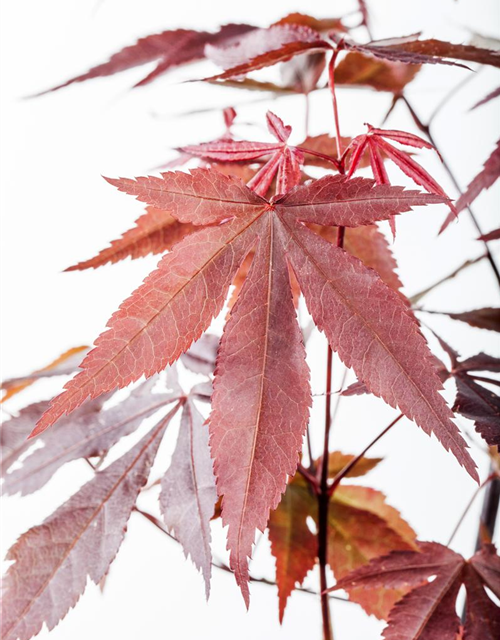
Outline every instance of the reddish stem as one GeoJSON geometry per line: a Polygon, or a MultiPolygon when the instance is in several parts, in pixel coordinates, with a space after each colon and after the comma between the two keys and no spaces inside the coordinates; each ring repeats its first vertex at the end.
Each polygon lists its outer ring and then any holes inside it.
{"type": "Polygon", "coordinates": [[[328,77],[329,87],[332,95],[332,99],[334,116],[336,135],[337,155],[339,159],[342,157],[342,153],[338,107],[336,96],[334,75],[335,71],[335,65],[339,52],[343,50],[343,40],[337,46],[330,60],[328,67],[328,77]]]}
{"type": "MultiPolygon", "coordinates": [[[[328,344],[327,359],[326,382],[325,422],[323,452],[320,468],[319,486],[317,487],[318,505],[318,555],[320,571],[321,609],[322,610],[323,632],[324,640],[334,640],[329,607],[329,601],[326,593],[327,585],[327,579],[326,570],[328,562],[328,517],[330,497],[328,482],[329,443],[332,420],[331,410],[333,353],[331,348],[328,344]]],[[[338,227],[337,246],[343,248],[345,227],[338,227]]]]}
{"type": "Polygon", "coordinates": [[[329,503],[328,480],[329,439],[331,424],[331,397],[333,353],[331,348],[328,344],[327,359],[326,384],[326,398],[325,421],[323,454],[320,467],[320,472],[318,498],[318,555],[320,574],[320,592],[323,629],[323,640],[333,640],[333,633],[330,615],[329,602],[326,592],[327,586],[327,578],[326,574],[328,550],[328,515],[329,503]]]}

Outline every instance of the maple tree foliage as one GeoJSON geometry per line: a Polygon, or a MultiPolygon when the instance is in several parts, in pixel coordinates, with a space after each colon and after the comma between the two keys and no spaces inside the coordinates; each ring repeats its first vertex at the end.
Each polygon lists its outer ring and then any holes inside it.
{"type": "MultiPolygon", "coordinates": [[[[156,65],[135,86],[149,84],[176,67],[204,60],[221,68],[219,73],[193,75],[213,84],[273,93],[276,97],[328,89],[333,104],[335,133],[305,134],[297,141],[283,111],[275,106],[266,113],[268,140],[241,139],[234,107],[223,109],[223,134],[206,141],[186,141],[158,175],[106,179],[112,186],[146,206],[134,225],[96,255],[66,268],[71,273],[152,255],[161,256],[156,268],[114,313],[92,347],[71,348],[47,366],[1,384],[5,402],[40,379],[73,375],[52,400],[31,403],[4,422],[0,430],[3,495],[29,495],[44,488],[64,466],[84,460],[95,476],[42,523],[23,534],[9,551],[2,601],[2,636],[7,640],[28,640],[45,625],[50,631],[79,600],[89,579],[99,585],[117,554],[134,511],[176,540],[203,578],[207,599],[214,566],[233,572],[247,607],[250,601],[251,559],[257,531],[267,532],[276,567],[279,618],[282,622],[290,595],[319,568],[324,639],[332,640],[327,591],[342,589],[369,614],[386,621],[385,640],[496,640],[500,632],[500,609],[491,594],[500,598],[500,560],[490,539],[467,561],[448,545],[422,541],[380,490],[355,482],[383,462],[365,453],[404,416],[435,436],[474,480],[479,481],[477,466],[454,419],[457,414],[473,422],[477,434],[491,447],[492,473],[482,486],[498,480],[495,447],[500,446],[499,358],[483,353],[464,358],[436,335],[451,364],[447,367],[429,348],[419,314],[444,315],[474,329],[500,331],[498,305],[452,312],[420,307],[422,297],[480,259],[469,260],[447,277],[408,300],[383,224],[389,222],[395,241],[395,219],[417,207],[420,221],[440,208],[450,212],[443,228],[499,178],[499,145],[455,204],[424,166],[429,153],[441,155],[427,127],[414,116],[419,133],[366,124],[367,130],[341,135],[336,87],[366,88],[390,94],[391,110],[401,100],[415,116],[403,91],[427,65],[500,67],[499,53],[485,48],[413,36],[373,40],[370,4],[359,0],[358,25],[348,16],[319,18],[291,12],[266,28],[233,23],[209,32],[181,28],[144,37],[98,65],[48,91],[152,63],[156,65]],[[306,345],[311,329],[298,319],[305,306],[313,325],[326,336],[329,363],[334,351],[358,379],[339,395],[373,394],[400,413],[359,455],[329,449],[331,381],[331,367],[327,371],[325,443],[321,456],[314,457],[309,437],[318,429],[311,419],[312,393],[306,345]],[[147,485],[153,467],[162,467],[161,444],[176,419],[179,431],[168,468],[147,485]],[[228,566],[212,557],[212,527],[219,517],[227,536],[228,566]],[[158,490],[159,517],[141,510],[136,503],[142,490],[158,490]],[[390,161],[423,192],[390,183],[386,166],[390,161]],[[247,75],[279,64],[279,79],[275,82],[247,75]],[[441,391],[451,380],[457,389],[454,404],[449,407],[441,391]],[[467,594],[462,623],[455,605],[462,586],[467,594]],[[225,308],[223,335],[208,332],[225,308]],[[198,378],[188,389],[178,371],[198,378]]],[[[486,244],[499,238],[498,228],[486,234],[479,229],[478,240],[486,244]]],[[[496,88],[473,106],[477,108],[499,95],[496,88]]]]}
{"type": "Polygon", "coordinates": [[[466,589],[466,610],[464,630],[464,637],[474,640],[494,640],[500,632],[500,609],[487,592],[486,587],[498,598],[500,594],[500,559],[493,545],[486,545],[468,561],[450,549],[437,543],[421,542],[417,551],[393,551],[389,554],[375,559],[368,564],[352,572],[338,582],[334,589],[411,586],[412,590],[391,609],[384,635],[385,640],[413,640],[438,637],[444,640],[455,640],[460,629],[460,619],[456,612],[456,601],[462,583],[466,589]]]}

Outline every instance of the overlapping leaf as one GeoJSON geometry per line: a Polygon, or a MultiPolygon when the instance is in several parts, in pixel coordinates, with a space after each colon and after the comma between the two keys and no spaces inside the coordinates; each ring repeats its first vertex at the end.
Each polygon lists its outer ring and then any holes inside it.
{"type": "Polygon", "coordinates": [[[372,391],[416,421],[428,433],[433,432],[475,478],[475,466],[439,392],[441,384],[432,367],[426,344],[404,302],[370,268],[306,228],[302,222],[335,226],[357,226],[384,219],[417,205],[443,201],[442,197],[385,185],[377,186],[371,180],[328,176],[267,202],[237,180],[212,171],[198,169],[189,174],[165,173],[162,177],[111,181],[119,188],[150,204],[169,210],[181,222],[210,225],[187,236],[162,259],[158,267],[110,320],[108,332],[103,333],[82,365],[83,370],[66,387],[39,422],[35,434],[43,431],[62,415],[71,412],[87,398],[128,384],[145,373],[148,377],[175,360],[207,329],[213,317],[220,312],[230,284],[246,256],[255,247],[255,256],[237,302],[233,308],[222,339],[216,369],[210,421],[212,451],[219,495],[223,495],[222,516],[228,528],[231,565],[246,598],[248,566],[255,528],[264,529],[271,509],[276,507],[285,488],[287,476],[294,473],[307,421],[310,395],[304,351],[291,298],[288,265],[292,267],[317,325],[326,333],[331,345],[372,391]]]}
{"type": "Polygon", "coordinates": [[[208,443],[208,428],[192,399],[188,398],[183,407],[179,436],[169,469],[162,478],[161,484],[160,505],[167,528],[174,534],[182,545],[186,555],[190,555],[196,567],[202,571],[205,581],[207,599],[210,591],[211,566],[210,535],[210,520],[213,514],[217,496],[208,443]]]}
{"type": "MultiPolygon", "coordinates": [[[[492,153],[485,163],[482,170],[479,173],[471,182],[465,191],[456,202],[456,210],[459,212],[466,208],[485,190],[490,188],[500,176],[500,139],[496,144],[496,146],[492,153]]],[[[439,232],[444,231],[453,220],[453,215],[450,213],[445,220],[439,232]]]]}
{"type": "Polygon", "coordinates": [[[223,80],[233,78],[282,62],[289,60],[294,56],[308,52],[319,52],[331,49],[331,45],[323,39],[320,33],[305,25],[285,24],[278,24],[265,29],[259,29],[249,33],[238,39],[236,43],[224,46],[207,45],[205,52],[208,58],[227,71],[204,80],[223,80]]]}
{"type": "Polygon", "coordinates": [[[493,230],[490,232],[479,237],[478,239],[484,241],[489,241],[496,240],[500,239],[500,228],[493,230]]]}
{"type": "Polygon", "coordinates": [[[335,85],[344,85],[369,87],[378,91],[388,91],[395,94],[400,93],[414,78],[420,69],[419,65],[408,65],[401,62],[394,62],[383,60],[379,60],[356,51],[351,51],[338,64],[335,69],[335,85]]]}
{"type": "Polygon", "coordinates": [[[95,257],[77,264],[66,269],[66,271],[73,271],[99,267],[105,264],[113,264],[129,257],[135,259],[152,254],[161,253],[172,248],[178,242],[196,229],[192,224],[183,224],[171,216],[168,212],[148,205],[145,213],[135,222],[136,226],[124,233],[122,237],[111,242],[111,246],[101,251],[95,257]]]}
{"type": "Polygon", "coordinates": [[[220,339],[216,334],[205,333],[188,351],[181,356],[181,361],[190,371],[208,376],[214,372],[217,352],[220,339]]]}
{"type": "MultiPolygon", "coordinates": [[[[23,460],[21,464],[4,477],[3,491],[7,495],[19,492],[24,496],[39,489],[49,481],[59,468],[71,461],[78,459],[104,455],[120,439],[136,430],[141,424],[143,420],[179,397],[179,391],[151,393],[157,381],[154,377],[132,390],[128,398],[108,410],[101,410],[103,396],[86,403],[72,414],[59,421],[56,429],[44,433],[42,437],[43,446],[37,448],[23,460]]],[[[25,435],[26,439],[36,422],[46,408],[47,403],[41,403],[40,412],[36,418],[31,417],[31,427],[25,435]]]]}
{"type": "Polygon", "coordinates": [[[456,204],[457,210],[460,211],[473,202],[483,190],[489,189],[496,181],[500,175],[500,141],[498,141],[494,150],[484,165],[482,170],[469,185],[466,191],[458,200],[456,204]]]}
{"type": "Polygon", "coordinates": [[[438,337],[440,344],[450,357],[451,363],[451,370],[449,374],[454,378],[457,388],[457,393],[453,410],[474,421],[476,430],[490,446],[500,445],[500,396],[480,382],[492,385],[499,385],[498,381],[492,378],[480,376],[477,372],[483,372],[500,373],[500,359],[481,353],[461,361],[458,353],[442,339],[438,337]]]}
{"type": "Polygon", "coordinates": [[[451,318],[468,324],[473,327],[500,332],[500,308],[487,307],[463,312],[442,312],[426,310],[422,310],[428,313],[434,313],[447,316],[451,318]]]}
{"type": "Polygon", "coordinates": [[[422,640],[426,639],[455,640],[460,629],[460,619],[457,614],[456,603],[461,585],[465,586],[467,596],[464,636],[470,640],[495,640],[500,633],[500,609],[487,592],[487,588],[498,598],[500,594],[500,560],[493,545],[486,545],[468,561],[448,548],[436,543],[419,543],[418,551],[396,551],[374,560],[341,579],[333,589],[371,588],[376,587],[396,588],[409,586],[413,589],[399,601],[391,611],[384,635],[385,640],[422,640]]]}
{"type": "Polygon", "coordinates": [[[469,45],[455,44],[435,39],[420,40],[418,34],[405,37],[374,41],[364,44],[356,43],[342,36],[343,47],[391,61],[402,62],[408,64],[440,64],[462,66],[462,64],[455,62],[456,60],[500,67],[500,52],[469,45]]]}
{"type": "Polygon", "coordinates": [[[179,404],[155,426],[128,452],[94,477],[43,523],[23,534],[9,552],[7,558],[13,562],[4,579],[4,590],[2,602],[2,639],[7,640],[27,640],[38,633],[44,622],[50,631],[77,602],[86,587],[88,577],[97,585],[106,574],[122,543],[129,518],[139,492],[146,482],[166,426],[177,409],[179,404]]]}
{"type": "Polygon", "coordinates": [[[232,140],[223,140],[182,147],[180,152],[219,162],[251,162],[266,156],[270,156],[267,161],[248,183],[248,187],[261,196],[266,196],[274,179],[276,179],[276,193],[285,193],[300,183],[301,175],[301,166],[304,161],[304,155],[302,151],[288,144],[288,139],[291,133],[291,127],[284,125],[280,118],[269,110],[266,116],[268,129],[276,139],[276,143],[268,143],[232,140]]]}
{"type": "MultiPolygon", "coordinates": [[[[387,139],[395,141],[403,145],[419,148],[435,149],[432,144],[413,134],[401,131],[379,129],[368,125],[368,133],[355,137],[344,152],[344,158],[351,151],[347,176],[352,176],[357,169],[364,154],[368,153],[374,177],[378,185],[390,183],[384,164],[384,156],[391,160],[409,177],[417,184],[432,193],[447,197],[445,192],[429,173],[407,154],[389,143],[387,139]]],[[[393,233],[395,235],[395,222],[393,217],[390,222],[393,233]]],[[[451,205],[453,211],[456,209],[451,205]]]]}
{"type": "MultiPolygon", "coordinates": [[[[367,487],[340,485],[334,493],[329,507],[328,526],[328,562],[338,580],[351,570],[364,565],[372,558],[395,549],[414,549],[415,533],[393,508],[386,504],[383,494],[367,487]]],[[[301,584],[309,571],[314,567],[317,557],[317,539],[310,529],[309,520],[317,522],[317,499],[302,476],[297,474],[289,484],[280,505],[271,515],[269,522],[269,534],[272,552],[276,559],[276,579],[278,586],[280,620],[282,620],[288,598],[297,584],[301,584]]],[[[377,589],[370,592],[362,590],[353,590],[350,595],[369,612],[383,618],[402,592],[391,589],[377,589]]],[[[335,452],[330,455],[329,472],[332,477],[354,457],[335,452]]],[[[363,458],[353,470],[352,476],[365,474],[380,460],[363,458]]]]}
{"type": "Polygon", "coordinates": [[[276,582],[278,586],[279,610],[279,618],[282,623],[288,599],[297,584],[301,584],[310,570],[314,567],[317,557],[317,538],[308,526],[308,518],[314,518],[317,509],[316,500],[308,485],[301,476],[296,475],[288,486],[282,499],[277,509],[271,512],[269,523],[269,537],[271,545],[271,551],[276,560],[276,582]]]}
{"type": "Polygon", "coordinates": [[[155,69],[138,82],[135,86],[141,86],[149,83],[172,68],[199,60],[204,58],[204,48],[209,43],[215,44],[230,41],[254,29],[251,25],[224,25],[217,33],[180,29],[172,31],[166,31],[139,39],[135,44],[128,46],[116,53],[107,61],[92,68],[87,72],[71,79],[49,90],[54,91],[68,86],[72,84],[86,81],[94,78],[108,76],[142,65],[154,62],[158,63],[155,69]]]}

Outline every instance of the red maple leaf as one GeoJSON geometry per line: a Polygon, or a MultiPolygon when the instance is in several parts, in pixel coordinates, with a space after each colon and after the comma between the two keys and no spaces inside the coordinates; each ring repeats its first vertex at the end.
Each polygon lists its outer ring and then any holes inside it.
{"type": "Polygon", "coordinates": [[[169,211],[181,222],[207,226],[180,241],[134,294],[120,306],[82,365],[82,371],[70,381],[38,423],[34,433],[41,433],[62,415],[71,412],[88,398],[127,385],[144,374],[149,376],[176,360],[206,329],[223,307],[229,286],[249,251],[255,248],[253,263],[225,328],[218,355],[210,420],[211,447],[219,495],[223,495],[222,518],[228,529],[231,566],[248,602],[248,563],[256,528],[263,530],[286,485],[287,476],[294,473],[308,419],[311,397],[304,349],[290,292],[289,265],[293,270],[314,320],[343,360],[373,392],[417,422],[428,433],[433,432],[475,478],[475,466],[439,392],[442,386],[435,372],[426,343],[404,301],[361,262],[307,228],[303,223],[355,227],[384,219],[417,205],[444,202],[442,197],[385,185],[378,186],[371,180],[330,175],[267,201],[239,181],[210,170],[196,169],[191,174],[165,173],[161,177],[109,180],[120,189],[149,204],[169,211]]]}
{"type": "Polygon", "coordinates": [[[332,590],[339,589],[386,587],[394,588],[411,586],[412,590],[395,604],[389,616],[388,625],[384,631],[384,640],[456,640],[460,627],[460,620],[456,611],[456,602],[461,585],[465,586],[467,597],[464,637],[473,640],[495,640],[500,635],[500,609],[485,590],[490,589],[496,597],[500,597],[500,559],[493,545],[486,545],[468,561],[450,549],[437,543],[421,542],[418,551],[394,551],[387,555],[375,559],[341,579],[332,590]]]}
{"type": "MultiPolygon", "coordinates": [[[[347,173],[348,177],[352,176],[357,169],[363,156],[368,152],[373,174],[377,184],[391,184],[384,165],[384,157],[391,160],[409,177],[417,184],[423,187],[430,193],[434,193],[442,196],[447,197],[441,186],[434,180],[430,174],[407,154],[388,142],[387,139],[397,142],[403,145],[419,148],[435,149],[433,145],[416,135],[403,131],[379,129],[367,124],[368,132],[354,138],[344,152],[344,159],[351,153],[347,173]]],[[[390,221],[393,234],[395,234],[395,221],[392,217],[390,221]]]]}

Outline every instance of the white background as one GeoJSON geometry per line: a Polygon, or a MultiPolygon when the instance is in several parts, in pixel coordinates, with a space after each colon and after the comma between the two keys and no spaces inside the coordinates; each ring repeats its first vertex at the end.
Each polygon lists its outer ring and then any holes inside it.
{"type": "MultiPolygon", "coordinates": [[[[185,111],[236,105],[242,122],[258,123],[259,127],[236,129],[240,135],[267,140],[262,124],[269,101],[256,101],[256,94],[180,82],[215,70],[208,64],[185,67],[143,89],[129,90],[149,69],[141,68],[32,100],[21,99],[80,73],[141,36],[178,27],[214,29],[222,22],[249,22],[265,26],[293,10],[321,16],[354,8],[355,2],[229,1],[96,1],[57,0],[4,2],[1,19],[2,119],[2,367],[4,377],[19,375],[43,366],[71,346],[93,342],[110,315],[156,263],[155,257],[82,273],[61,274],[64,267],[91,256],[124,231],[142,211],[142,205],[111,188],[100,176],[141,176],[171,157],[170,147],[214,138],[222,132],[220,111],[183,117],[185,111]]],[[[51,634],[52,640],[109,639],[277,639],[320,638],[320,609],[316,597],[297,593],[291,598],[283,627],[278,624],[276,591],[271,587],[253,584],[251,608],[248,614],[232,576],[215,571],[209,605],[204,602],[202,580],[175,544],[137,516],[132,516],[126,540],[112,569],[103,594],[91,584],[75,610],[51,634]]],[[[405,420],[372,450],[387,459],[364,480],[385,492],[423,539],[446,542],[475,485],[436,441],[405,420]]],[[[406,291],[410,295],[444,276],[465,259],[478,256],[482,249],[466,213],[443,236],[435,237],[446,212],[439,206],[401,216],[395,250],[406,291]]],[[[500,7],[496,0],[421,0],[409,3],[398,0],[373,1],[376,38],[420,32],[458,42],[470,39],[470,31],[500,37],[500,7]]],[[[469,182],[490,153],[499,132],[499,111],[495,102],[469,114],[469,107],[499,84],[498,71],[487,67],[474,77],[437,119],[435,135],[463,186],[469,182]]],[[[24,499],[3,499],[2,554],[24,530],[40,522],[91,476],[83,463],[77,461],[58,473],[42,491],[24,499]]],[[[379,400],[368,398],[343,399],[334,428],[333,445],[348,453],[358,453],[396,414],[379,400]]],[[[428,308],[452,311],[498,304],[498,291],[485,261],[433,292],[425,301],[428,308]]],[[[391,97],[367,91],[339,90],[342,134],[360,134],[365,120],[378,125],[391,97]]],[[[424,118],[448,90],[471,72],[438,66],[425,68],[407,92],[424,118]]],[[[498,337],[434,315],[425,319],[466,357],[481,350],[500,355],[498,337]]],[[[354,604],[332,604],[336,640],[377,640],[383,626],[354,604]]],[[[271,106],[294,130],[294,140],[303,138],[303,103],[300,97],[282,98],[271,106]]],[[[316,333],[310,340],[309,356],[314,394],[324,392],[324,338],[316,333]]],[[[326,91],[312,96],[311,134],[332,131],[331,107],[326,91]]],[[[479,197],[475,207],[485,231],[498,227],[498,186],[479,197]]],[[[473,550],[479,502],[456,537],[453,548],[467,555],[473,550]]],[[[9,411],[58,391],[56,386],[42,383],[12,401],[9,411]]],[[[273,578],[274,565],[264,540],[259,546],[252,572],[273,578]]],[[[417,154],[452,197],[456,195],[437,159],[428,151],[417,154]]],[[[325,399],[317,397],[311,422],[319,446],[325,399]]],[[[390,119],[390,127],[415,130],[402,105],[390,119]]],[[[479,444],[471,449],[484,479],[489,464],[479,444]]],[[[224,555],[223,533],[214,525],[215,547],[220,558],[224,555]]],[[[396,169],[390,174],[396,184],[409,184],[396,169]]],[[[336,363],[334,386],[339,386],[342,368],[336,363]]],[[[156,474],[165,466],[169,450],[165,450],[156,474]]],[[[453,399],[453,385],[449,383],[447,398],[453,399]]],[[[316,589],[316,573],[307,582],[316,589]]]]}

